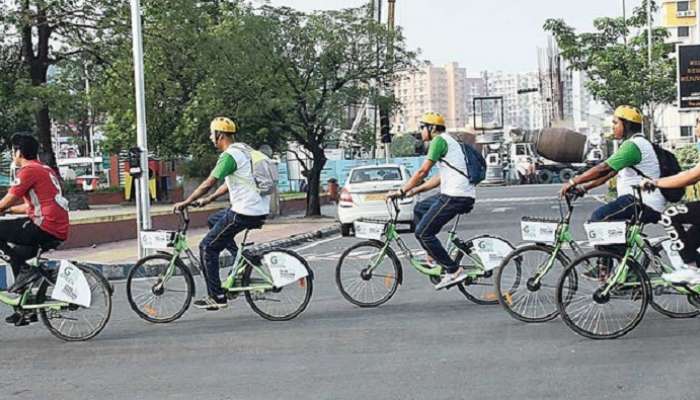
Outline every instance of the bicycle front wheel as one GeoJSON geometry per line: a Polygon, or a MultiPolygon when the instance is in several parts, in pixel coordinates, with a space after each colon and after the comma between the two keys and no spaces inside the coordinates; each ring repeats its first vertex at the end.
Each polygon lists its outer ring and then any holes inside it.
{"type": "Polygon", "coordinates": [[[558,315],[556,299],[556,289],[557,281],[568,261],[560,252],[555,258],[553,254],[554,249],[549,246],[531,244],[516,249],[505,258],[496,275],[496,287],[499,301],[506,311],[513,317],[518,320],[529,323],[550,321],[558,315]],[[546,273],[541,273],[548,263],[552,263],[546,273]]]}
{"type": "Polygon", "coordinates": [[[654,255],[654,259],[650,260],[645,256],[644,265],[651,282],[651,306],[658,312],[671,318],[690,318],[698,316],[700,312],[689,300],[688,295],[680,292],[673,285],[669,284],[661,279],[661,274],[672,272],[673,270],[670,259],[662,244],[664,241],[671,240],[667,238],[653,246],[652,251],[654,255]]]}
{"type": "MultiPolygon", "coordinates": [[[[96,271],[88,267],[78,266],[84,275],[90,289],[91,295],[90,307],[85,307],[73,304],[66,305],[59,308],[43,308],[38,312],[43,323],[54,336],[66,341],[84,341],[93,338],[103,330],[110,318],[112,307],[112,290],[107,281],[96,271]]],[[[54,289],[55,282],[44,280],[40,285],[37,295],[38,302],[50,302],[49,298],[54,289]]]]}
{"type": "Polygon", "coordinates": [[[286,249],[268,249],[259,254],[261,264],[255,268],[249,264],[245,269],[242,282],[245,287],[250,287],[245,293],[246,299],[253,311],[267,320],[276,321],[284,321],[293,319],[306,309],[310,300],[313,289],[313,274],[305,259],[293,251],[286,249]],[[278,254],[277,260],[295,258],[294,264],[303,266],[306,270],[306,276],[281,287],[269,287],[271,274],[270,266],[266,264],[265,258],[272,260],[278,254]]]}
{"type": "Polygon", "coordinates": [[[401,280],[402,272],[399,259],[391,248],[385,247],[384,243],[373,241],[365,241],[356,244],[345,251],[341,256],[336,268],[336,284],[343,297],[351,303],[360,307],[376,307],[388,301],[395,293],[401,280]]]}
{"type": "Polygon", "coordinates": [[[591,339],[612,339],[620,337],[628,333],[640,323],[645,313],[650,295],[647,276],[636,261],[628,260],[626,266],[622,263],[623,257],[618,254],[602,251],[594,251],[580,256],[567,267],[558,282],[556,296],[560,313],[566,325],[578,334],[591,339]],[[615,282],[607,289],[618,268],[625,268],[626,270],[619,282],[615,282]]]}
{"type": "Polygon", "coordinates": [[[126,284],[127,290],[127,298],[132,309],[140,318],[153,323],[166,323],[174,321],[181,317],[188,308],[194,293],[194,282],[191,273],[179,257],[168,254],[155,254],[141,259],[128,271],[126,284]]]}
{"type": "Polygon", "coordinates": [[[477,253],[474,244],[477,239],[489,239],[513,250],[515,248],[506,240],[497,236],[487,235],[481,235],[468,240],[465,244],[470,251],[465,259],[463,250],[455,249],[452,253],[453,260],[464,267],[466,271],[473,270],[483,270],[475,276],[467,278],[465,281],[457,285],[461,293],[468,299],[476,304],[485,305],[493,305],[498,304],[498,297],[495,282],[495,277],[497,273],[497,268],[486,270],[477,253]]]}

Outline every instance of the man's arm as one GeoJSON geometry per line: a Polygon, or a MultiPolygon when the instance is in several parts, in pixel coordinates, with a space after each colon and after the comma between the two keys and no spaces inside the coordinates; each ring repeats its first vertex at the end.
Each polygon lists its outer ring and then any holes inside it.
{"type": "Polygon", "coordinates": [[[16,196],[10,193],[7,193],[0,201],[0,214],[5,214],[10,209],[14,206],[22,202],[22,198],[16,196]]]}
{"type": "Polygon", "coordinates": [[[210,203],[222,196],[228,193],[228,186],[225,184],[221,184],[214,193],[198,201],[199,205],[202,206],[210,203]]]}
{"type": "Polygon", "coordinates": [[[188,206],[198,199],[206,194],[210,189],[216,185],[217,179],[212,176],[210,176],[201,183],[198,188],[194,190],[192,194],[185,200],[174,205],[174,209],[177,211],[181,210],[188,206]]]}
{"type": "Polygon", "coordinates": [[[27,214],[29,208],[28,204],[24,203],[14,206],[9,209],[9,213],[14,214],[27,214]]]}
{"type": "Polygon", "coordinates": [[[655,184],[658,188],[668,189],[679,188],[683,188],[691,185],[697,183],[700,179],[700,164],[691,169],[672,176],[661,178],[656,181],[655,184]]]}
{"type": "Polygon", "coordinates": [[[415,196],[415,195],[432,189],[439,186],[441,182],[439,175],[435,175],[426,182],[406,192],[409,197],[415,196]]]}
{"type": "MultiPolygon", "coordinates": [[[[434,161],[427,159],[408,181],[404,185],[401,190],[403,193],[407,193],[413,189],[419,186],[423,180],[427,177],[430,171],[434,164],[434,161]]],[[[433,179],[429,180],[433,182],[433,179]]],[[[439,185],[439,179],[438,182],[439,185]]]]}

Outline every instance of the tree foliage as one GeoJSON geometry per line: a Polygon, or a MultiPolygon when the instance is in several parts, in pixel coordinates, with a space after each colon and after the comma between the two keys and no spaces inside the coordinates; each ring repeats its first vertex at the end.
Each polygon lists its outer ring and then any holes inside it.
{"type": "MultiPolygon", "coordinates": [[[[664,28],[653,29],[652,63],[648,63],[648,39],[646,5],[646,0],[640,6],[634,9],[632,15],[625,20],[621,17],[609,17],[599,18],[594,21],[595,32],[578,33],[562,19],[548,19],[543,28],[552,34],[556,40],[562,56],[574,70],[584,71],[590,80],[585,84],[595,98],[604,103],[612,109],[621,104],[630,104],[641,108],[649,112],[651,104],[666,104],[672,102],[676,97],[675,80],[675,62],[671,55],[674,50],[674,45],[665,42],[669,32],[664,28]]],[[[652,2],[653,12],[657,10],[656,2],[652,2]]]]}

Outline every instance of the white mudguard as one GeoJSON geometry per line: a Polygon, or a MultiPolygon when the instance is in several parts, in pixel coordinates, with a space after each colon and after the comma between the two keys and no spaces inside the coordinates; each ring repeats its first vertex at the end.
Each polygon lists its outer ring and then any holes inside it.
{"type": "Polygon", "coordinates": [[[263,259],[265,266],[267,266],[270,272],[273,283],[276,287],[282,287],[288,285],[308,276],[308,271],[304,265],[296,258],[284,252],[274,251],[264,255],[263,259]]]}
{"type": "Polygon", "coordinates": [[[55,300],[61,301],[86,307],[90,307],[91,303],[91,292],[89,284],[83,272],[75,265],[65,260],[61,260],[56,284],[50,297],[55,300]]]}
{"type": "Polygon", "coordinates": [[[513,249],[509,243],[501,239],[493,237],[485,237],[479,238],[473,240],[474,247],[477,254],[481,260],[485,270],[488,271],[499,267],[503,260],[513,249]]]}

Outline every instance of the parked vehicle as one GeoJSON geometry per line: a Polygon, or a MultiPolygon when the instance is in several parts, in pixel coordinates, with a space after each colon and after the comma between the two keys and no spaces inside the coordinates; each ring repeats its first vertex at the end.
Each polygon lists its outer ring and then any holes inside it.
{"type": "MultiPolygon", "coordinates": [[[[384,219],[388,221],[391,217],[386,206],[386,194],[390,191],[399,189],[411,177],[408,171],[403,165],[395,164],[385,164],[357,167],[351,170],[341,191],[338,206],[338,215],[341,225],[341,232],[343,236],[349,236],[353,229],[353,222],[360,218],[384,219]]],[[[411,232],[414,228],[413,223],[413,211],[415,203],[415,198],[407,198],[399,202],[401,219],[397,223],[409,225],[411,232]]]]}

